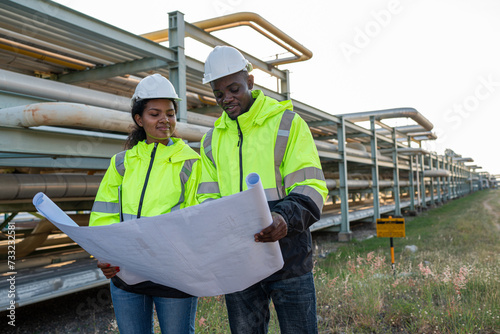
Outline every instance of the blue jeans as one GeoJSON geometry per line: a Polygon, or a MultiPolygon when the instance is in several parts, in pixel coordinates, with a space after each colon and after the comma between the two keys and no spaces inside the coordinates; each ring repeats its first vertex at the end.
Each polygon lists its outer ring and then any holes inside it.
{"type": "Polygon", "coordinates": [[[270,317],[269,305],[271,298],[277,313],[281,334],[318,333],[316,313],[316,298],[313,275],[310,271],[309,273],[301,276],[274,282],[260,282],[242,291],[226,295],[225,297],[231,331],[234,334],[267,334],[270,317]]]}
{"type": "Polygon", "coordinates": [[[162,333],[176,333],[181,334],[190,333],[195,334],[195,319],[197,304],[197,297],[185,298],[170,298],[158,297],[128,292],[117,287],[110,281],[110,288],[114,310],[119,330],[121,334],[147,334],[154,333],[153,318],[153,303],[154,303],[158,319],[162,333]]]}

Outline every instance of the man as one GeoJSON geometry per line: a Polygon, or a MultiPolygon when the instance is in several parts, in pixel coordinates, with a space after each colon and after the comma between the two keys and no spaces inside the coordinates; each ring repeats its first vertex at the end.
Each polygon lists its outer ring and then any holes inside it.
{"type": "Polygon", "coordinates": [[[317,333],[316,300],[312,269],[312,241],[309,226],[318,220],[327,194],[327,189],[316,148],[308,126],[293,110],[291,101],[278,102],[257,90],[253,91],[254,77],[249,73],[253,67],[234,47],[217,46],[209,55],[205,63],[205,72],[203,83],[210,83],[217,103],[224,111],[211,130],[204,136],[201,147],[202,167],[202,176],[198,191],[198,198],[200,202],[234,194],[246,190],[245,177],[252,172],[259,173],[272,216],[272,224],[253,236],[256,242],[279,242],[285,263],[282,269],[264,280],[242,291],[226,295],[227,310],[232,333],[267,333],[270,315],[269,306],[271,298],[274,304],[282,333],[317,333]]]}

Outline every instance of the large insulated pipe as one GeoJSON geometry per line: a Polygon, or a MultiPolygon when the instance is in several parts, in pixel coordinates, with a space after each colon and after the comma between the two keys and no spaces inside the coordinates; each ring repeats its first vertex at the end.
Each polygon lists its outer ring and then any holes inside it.
{"type": "Polygon", "coordinates": [[[0,69],[0,89],[5,91],[61,101],[80,103],[117,110],[130,111],[130,99],[128,98],[98,91],[62,83],[54,81],[16,73],[0,69]]]}
{"type": "Polygon", "coordinates": [[[415,109],[413,108],[394,108],[392,109],[381,110],[373,111],[361,112],[338,115],[338,116],[342,116],[346,119],[353,122],[369,121],[371,116],[374,116],[376,121],[377,120],[393,118],[400,118],[405,117],[413,119],[416,123],[422,126],[425,130],[429,131],[433,129],[433,124],[426,118],[415,109]]]}
{"type": "MultiPolygon", "coordinates": [[[[128,133],[130,129],[134,124],[129,113],[87,105],[74,103],[48,102],[0,109],[0,116],[2,120],[2,125],[9,126],[23,127],[42,126],[58,126],[83,128],[93,130],[128,133]]],[[[178,122],[176,126],[176,132],[177,136],[189,141],[200,141],[202,137],[210,128],[207,127],[178,122]]]]}
{"type": "Polygon", "coordinates": [[[426,170],[423,172],[423,176],[426,177],[447,177],[451,175],[449,171],[448,170],[440,169],[434,169],[430,170],[426,170]]]}
{"type": "Polygon", "coordinates": [[[102,179],[103,175],[87,175],[65,174],[0,174],[0,183],[2,186],[2,190],[0,193],[0,200],[31,199],[39,192],[43,192],[48,196],[52,198],[77,197],[95,197],[100,183],[102,179]]]}
{"type": "MultiPolygon", "coordinates": [[[[95,197],[100,183],[102,179],[102,175],[86,175],[64,174],[0,174],[0,184],[2,184],[2,190],[0,193],[0,200],[4,201],[7,200],[32,199],[35,194],[42,192],[52,198],[77,197],[95,197]]],[[[361,189],[368,189],[372,187],[372,182],[368,180],[347,180],[348,188],[352,190],[361,189]]],[[[341,181],[333,179],[326,179],[327,188],[331,190],[339,187],[341,181]]],[[[394,187],[393,181],[389,180],[379,180],[379,188],[394,187]]],[[[405,186],[410,183],[406,181],[400,181],[400,186],[405,186]]]]}
{"type": "MultiPolygon", "coordinates": [[[[406,125],[408,126],[404,126],[394,127],[394,130],[401,133],[406,134],[416,132],[420,132],[425,130],[422,126],[418,125],[406,125]]],[[[381,129],[376,129],[376,134],[389,135],[390,133],[389,129],[380,128],[381,129]]]]}
{"type": "MultiPolygon", "coordinates": [[[[372,189],[372,181],[368,180],[353,180],[349,179],[347,182],[347,186],[349,190],[372,189]]],[[[326,179],[326,184],[328,189],[331,190],[338,188],[340,185],[340,180],[330,179],[326,179]]],[[[394,186],[394,182],[390,180],[379,180],[379,188],[390,188],[394,186]]],[[[400,186],[409,186],[409,181],[400,181],[400,186]]]]}
{"type": "MultiPolygon", "coordinates": [[[[76,127],[94,130],[128,133],[133,123],[129,113],[82,104],[74,103],[52,102],[46,102],[0,109],[0,116],[2,119],[2,125],[19,127],[48,126],[55,126],[76,127]]],[[[194,142],[201,140],[203,136],[210,128],[208,127],[179,122],[176,124],[176,134],[183,139],[194,142]]],[[[347,155],[367,158],[371,158],[371,153],[351,148],[346,148],[347,155]]],[[[330,151],[338,151],[338,145],[318,141],[314,141],[319,149],[330,151]]],[[[391,161],[389,157],[378,155],[379,160],[391,161]]],[[[206,122],[211,120],[206,116],[201,121],[206,122]]]]}
{"type": "Polygon", "coordinates": [[[422,154],[426,155],[430,154],[430,152],[421,148],[414,148],[408,147],[410,148],[398,148],[397,150],[398,154],[409,155],[413,155],[422,154]]]}
{"type": "MultiPolygon", "coordinates": [[[[314,141],[318,150],[320,150],[332,152],[338,152],[338,145],[321,141],[316,140],[314,141]]],[[[346,153],[350,156],[354,156],[366,158],[371,158],[371,153],[364,151],[347,147],[345,149],[346,153]]],[[[380,154],[376,154],[379,160],[388,161],[392,161],[392,158],[384,156],[380,154]]]]}
{"type": "MultiPolygon", "coordinates": [[[[63,83],[16,73],[0,69],[0,89],[9,92],[49,99],[66,102],[79,103],[109,109],[130,112],[130,98],[97,91],[63,83]]],[[[189,123],[206,125],[211,123],[213,124],[211,117],[191,112],[187,112],[187,119],[189,123]]]]}
{"type": "Polygon", "coordinates": [[[453,161],[460,162],[474,162],[474,160],[472,158],[468,157],[462,157],[456,158],[458,157],[452,157],[453,161]]]}

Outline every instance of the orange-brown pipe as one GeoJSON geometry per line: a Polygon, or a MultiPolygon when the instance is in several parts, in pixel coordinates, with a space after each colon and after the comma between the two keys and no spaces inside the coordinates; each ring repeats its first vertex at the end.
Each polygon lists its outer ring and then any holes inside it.
{"type": "MultiPolygon", "coordinates": [[[[266,20],[256,13],[248,12],[241,12],[205,20],[194,23],[195,26],[207,32],[209,32],[231,28],[244,25],[248,26],[260,33],[296,56],[294,58],[274,61],[272,65],[277,65],[302,61],[309,60],[312,56],[312,52],[266,20]],[[258,28],[255,24],[265,29],[269,34],[258,28]]],[[[168,40],[168,29],[164,29],[140,35],[141,36],[160,43],[168,40]]]]}

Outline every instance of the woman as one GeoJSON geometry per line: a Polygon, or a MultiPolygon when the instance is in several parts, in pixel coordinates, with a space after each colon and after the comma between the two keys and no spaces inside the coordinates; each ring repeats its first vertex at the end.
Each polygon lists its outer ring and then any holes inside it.
{"type": "MultiPolygon", "coordinates": [[[[132,116],[136,126],[127,139],[126,150],[113,156],[109,167],[100,185],[90,217],[89,226],[113,224],[132,219],[160,215],[192,205],[197,204],[195,197],[200,172],[199,155],[180,139],[171,137],[175,129],[178,97],[171,83],[159,74],[154,74],[143,79],[138,85],[132,98],[132,116]]],[[[116,275],[120,269],[108,263],[98,263],[105,276],[111,279],[110,286],[113,304],[120,333],[153,333],[153,303],[156,310],[162,333],[194,333],[197,298],[175,289],[148,281],[133,285],[128,285],[116,275]]]]}

